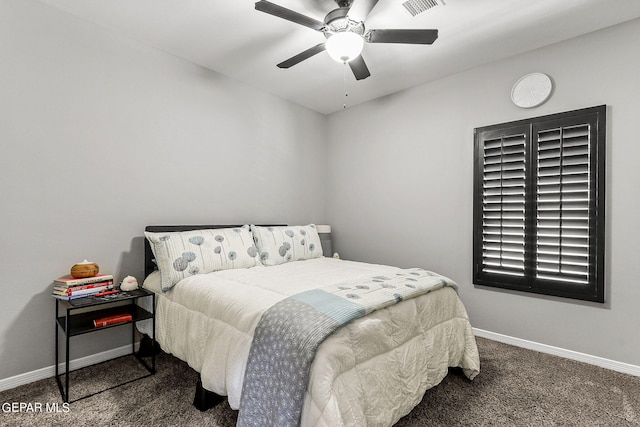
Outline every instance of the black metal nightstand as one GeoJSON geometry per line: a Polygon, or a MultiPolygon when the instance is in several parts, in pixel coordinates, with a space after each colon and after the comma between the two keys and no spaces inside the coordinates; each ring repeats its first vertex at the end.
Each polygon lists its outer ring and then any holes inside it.
{"type": "Polygon", "coordinates": [[[60,390],[64,402],[69,402],[69,359],[70,337],[130,324],[132,329],[132,352],[140,363],[148,370],[149,374],[74,400],[80,400],[130,382],[145,378],[155,373],[155,351],[151,356],[151,366],[139,355],[135,353],[135,323],[142,320],[151,319],[153,324],[153,336],[152,343],[155,348],[155,294],[145,289],[137,289],[137,290],[102,296],[92,296],[65,301],[56,299],[55,328],[55,378],[60,390]],[[94,327],[94,320],[103,317],[124,313],[132,315],[130,321],[102,327],[94,327]],[[58,332],[60,328],[65,335],[65,385],[63,386],[59,371],[59,341],[58,332]],[[135,303],[140,298],[152,298],[152,312],[143,309],[135,303]],[[128,304],[105,307],[106,305],[127,300],[128,304]],[[60,315],[60,306],[65,311],[60,315]],[[73,314],[79,310],[83,312],[73,314]]]}

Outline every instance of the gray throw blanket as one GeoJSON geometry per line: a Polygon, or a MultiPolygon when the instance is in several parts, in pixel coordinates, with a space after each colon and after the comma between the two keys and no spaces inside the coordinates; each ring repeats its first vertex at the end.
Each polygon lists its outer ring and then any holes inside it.
{"type": "Polygon", "coordinates": [[[392,277],[381,276],[369,277],[296,294],[277,303],[263,314],[256,328],[246,367],[237,426],[242,427],[260,427],[273,426],[282,427],[299,425],[303,401],[309,378],[310,367],[318,347],[330,334],[340,327],[371,312],[445,286],[450,286],[457,290],[457,285],[448,278],[420,269],[403,270],[392,277]]]}

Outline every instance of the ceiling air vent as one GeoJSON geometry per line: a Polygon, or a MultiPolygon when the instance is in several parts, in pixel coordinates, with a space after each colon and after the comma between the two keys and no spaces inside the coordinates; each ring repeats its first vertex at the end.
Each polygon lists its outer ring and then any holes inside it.
{"type": "Polygon", "coordinates": [[[419,14],[437,6],[444,6],[445,2],[442,0],[408,0],[402,4],[409,13],[414,17],[419,14]]]}

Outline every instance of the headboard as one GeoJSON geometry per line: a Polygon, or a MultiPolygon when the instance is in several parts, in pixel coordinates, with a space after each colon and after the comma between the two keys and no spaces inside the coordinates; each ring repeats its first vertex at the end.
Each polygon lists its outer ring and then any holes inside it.
{"type": "MultiPolygon", "coordinates": [[[[144,231],[153,232],[175,232],[195,230],[207,229],[232,228],[241,227],[246,224],[234,225],[228,225],[164,225],[146,226],[144,231]]],[[[153,253],[149,241],[144,237],[144,276],[145,278],[156,269],[156,265],[153,260],[153,253]]],[[[269,226],[283,226],[287,224],[269,224],[269,226]]]]}

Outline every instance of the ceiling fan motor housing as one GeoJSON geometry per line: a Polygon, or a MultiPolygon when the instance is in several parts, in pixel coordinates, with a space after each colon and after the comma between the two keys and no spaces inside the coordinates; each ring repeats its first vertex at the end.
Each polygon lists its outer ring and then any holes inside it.
{"type": "Polygon", "coordinates": [[[363,36],[365,31],[365,27],[363,22],[359,22],[351,19],[347,16],[349,9],[348,7],[340,7],[340,8],[333,10],[327,14],[324,20],[325,26],[322,30],[326,38],[330,38],[333,34],[341,32],[352,32],[363,36]]]}

